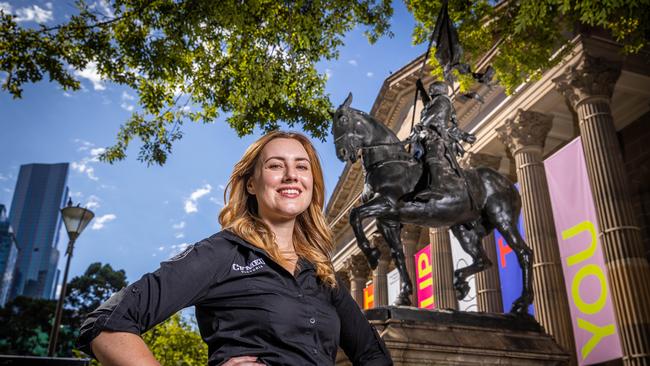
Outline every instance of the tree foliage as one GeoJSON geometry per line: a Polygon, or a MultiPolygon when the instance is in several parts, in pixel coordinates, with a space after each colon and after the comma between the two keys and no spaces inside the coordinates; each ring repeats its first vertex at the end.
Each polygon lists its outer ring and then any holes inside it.
{"type": "MultiPolygon", "coordinates": [[[[317,72],[315,65],[319,60],[336,58],[346,32],[358,25],[366,26],[368,39],[372,42],[389,33],[389,21],[393,11],[390,0],[304,0],[288,1],[266,0],[103,0],[107,10],[99,12],[96,0],[76,0],[78,12],[62,25],[27,27],[19,25],[13,15],[0,12],[0,75],[6,74],[1,88],[17,98],[21,97],[23,85],[48,77],[66,90],[80,89],[72,70],[96,69],[104,79],[137,90],[140,106],[121,127],[115,144],[100,157],[111,163],[125,158],[128,145],[135,139],[141,139],[139,159],[149,164],[164,164],[174,142],[182,137],[182,125],[187,122],[212,123],[220,114],[241,137],[259,128],[265,131],[276,129],[283,120],[290,126],[297,125],[316,138],[324,138],[328,130],[330,102],[324,91],[326,77],[317,72]]],[[[460,40],[470,64],[495,47],[498,51],[492,62],[499,82],[509,94],[526,79],[539,77],[542,71],[560,60],[553,53],[567,43],[569,35],[587,27],[603,28],[624,45],[625,52],[633,53],[647,47],[650,34],[650,0],[530,0],[510,1],[480,0],[449,0],[450,15],[459,29],[460,40]]],[[[414,30],[414,42],[425,42],[433,27],[442,0],[403,0],[418,22],[414,30]]],[[[461,84],[467,86],[472,80],[461,77],[461,84]]]]}
{"type": "Polygon", "coordinates": [[[0,70],[8,75],[1,87],[17,98],[21,96],[23,83],[40,81],[46,75],[65,90],[81,88],[69,67],[80,70],[89,67],[96,68],[103,78],[138,91],[140,107],[119,130],[116,143],[100,157],[109,162],[124,159],[128,145],[135,137],[142,140],[139,159],[148,163],[164,164],[173,142],[182,136],[180,126],[187,121],[210,123],[222,114],[239,135],[251,134],[256,126],[264,130],[276,129],[282,120],[292,126],[297,124],[315,137],[322,138],[327,134],[331,104],[324,91],[326,77],[315,70],[316,61],[337,57],[345,33],[357,25],[368,25],[367,36],[371,42],[388,32],[388,20],[392,14],[390,0],[302,0],[292,1],[258,0],[247,1],[231,0],[107,0],[109,12],[103,14],[85,0],[77,0],[78,13],[59,26],[31,28],[20,27],[12,15],[0,13],[0,70]]]}
{"type": "MultiPolygon", "coordinates": [[[[56,300],[36,299],[20,296],[5,304],[0,310],[0,354],[10,354],[43,356],[47,355],[49,336],[51,330],[56,304],[56,300]]],[[[70,355],[70,351],[74,345],[78,332],[71,324],[78,323],[72,311],[64,309],[62,320],[62,327],[59,334],[57,352],[61,355],[70,355]]]]}
{"type": "Polygon", "coordinates": [[[65,301],[65,306],[78,314],[80,318],[84,318],[87,314],[95,309],[109,298],[114,293],[127,286],[126,274],[124,270],[114,270],[110,264],[104,264],[97,262],[89,265],[83,275],[75,277],[68,283],[67,294],[65,301]]]}
{"type": "Polygon", "coordinates": [[[182,318],[180,313],[177,313],[164,322],[156,326],[147,332],[143,334],[142,338],[152,352],[155,358],[160,362],[162,366],[202,366],[207,364],[208,358],[208,349],[207,345],[201,338],[198,332],[194,330],[192,324],[182,318]]]}
{"type": "MultiPolygon", "coordinates": [[[[81,325],[89,312],[93,310],[110,297],[112,293],[127,285],[124,270],[115,271],[109,264],[93,263],[88,268],[83,275],[73,278],[68,284],[68,293],[66,297],[57,344],[56,355],[61,356],[72,356],[81,325]]],[[[34,299],[20,296],[7,303],[0,311],[0,354],[9,354],[46,356],[56,305],[56,300],[42,299],[34,299]]]]}
{"type": "MultiPolygon", "coordinates": [[[[543,70],[559,62],[560,57],[553,57],[555,52],[567,44],[571,35],[588,27],[597,27],[609,31],[612,37],[623,45],[624,52],[636,53],[647,47],[650,39],[650,0],[632,0],[611,1],[589,0],[532,0],[510,1],[479,0],[475,1],[461,0],[449,0],[449,12],[458,29],[459,40],[466,53],[466,61],[475,61],[496,46],[498,50],[492,61],[499,84],[505,88],[507,93],[512,93],[516,87],[528,79],[538,78],[543,70]]],[[[414,42],[419,43],[426,42],[441,7],[441,0],[404,0],[418,22],[414,31],[414,42]]],[[[437,73],[442,74],[432,53],[430,61],[437,73]]]]}

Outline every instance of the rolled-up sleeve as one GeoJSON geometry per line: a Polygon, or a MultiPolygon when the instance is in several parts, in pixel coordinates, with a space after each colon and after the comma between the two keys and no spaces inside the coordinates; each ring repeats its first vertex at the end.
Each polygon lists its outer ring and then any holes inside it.
{"type": "Polygon", "coordinates": [[[346,288],[338,280],[338,287],[333,290],[333,303],[335,306],[341,322],[340,339],[340,346],[353,364],[355,366],[392,366],[393,362],[387,348],[375,329],[369,322],[346,288]]]}
{"type": "Polygon", "coordinates": [[[151,273],[147,273],[137,281],[119,291],[89,315],[82,325],[78,342],[79,349],[88,354],[93,356],[90,345],[91,341],[104,330],[126,332],[140,335],[178,311],[201,301],[210,287],[219,283],[229,268],[226,264],[229,254],[220,241],[214,242],[208,239],[193,245],[169,260],[161,263],[160,268],[151,273]]]}

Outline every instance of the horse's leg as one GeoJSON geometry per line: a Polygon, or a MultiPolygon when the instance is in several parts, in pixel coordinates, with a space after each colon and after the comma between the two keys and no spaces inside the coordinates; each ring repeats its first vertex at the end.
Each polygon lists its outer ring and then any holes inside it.
{"type": "Polygon", "coordinates": [[[456,269],[454,272],[454,286],[458,300],[465,298],[470,289],[469,285],[466,278],[474,274],[480,272],[492,265],[482,245],[481,240],[485,235],[485,230],[481,224],[477,222],[471,230],[462,224],[452,226],[450,229],[460,243],[463,250],[471,256],[473,262],[469,265],[463,268],[456,269]]]}
{"type": "Polygon", "coordinates": [[[410,297],[413,291],[411,280],[407,271],[406,262],[400,235],[401,231],[401,225],[399,221],[377,220],[377,227],[387,242],[390,248],[391,255],[400,275],[401,283],[400,293],[394,305],[411,305],[410,297]]]}
{"type": "Polygon", "coordinates": [[[369,241],[364,233],[362,221],[366,218],[379,216],[380,214],[389,212],[393,207],[392,202],[384,196],[377,195],[369,201],[355,208],[351,209],[349,219],[359,247],[367,258],[369,265],[373,270],[377,267],[379,259],[381,255],[380,251],[376,248],[371,247],[369,241]]]}
{"type": "Polygon", "coordinates": [[[501,222],[497,222],[496,226],[512,250],[516,253],[519,265],[522,271],[522,281],[523,283],[521,296],[513,302],[510,312],[517,314],[527,314],[529,306],[533,300],[532,278],[533,274],[532,269],[533,253],[522,237],[517,226],[517,218],[515,217],[507,221],[501,222]]]}

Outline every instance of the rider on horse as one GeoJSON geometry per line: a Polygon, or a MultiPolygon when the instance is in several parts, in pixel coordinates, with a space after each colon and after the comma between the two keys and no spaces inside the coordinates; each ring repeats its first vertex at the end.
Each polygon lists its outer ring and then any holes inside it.
{"type": "MultiPolygon", "coordinates": [[[[429,88],[429,93],[426,92],[420,78],[416,84],[422,98],[424,106],[419,123],[415,125],[411,136],[412,140],[424,147],[424,159],[429,170],[430,183],[427,188],[416,195],[414,199],[421,200],[438,199],[443,197],[448,187],[461,180],[461,184],[467,188],[467,183],[456,159],[457,155],[462,156],[464,150],[460,144],[460,140],[470,143],[476,142],[475,136],[459,129],[453,104],[448,94],[448,87],[446,83],[439,81],[432,83],[429,88]],[[448,122],[451,122],[451,127],[448,127],[448,122]]],[[[420,158],[423,153],[416,148],[416,158],[420,158]]]]}

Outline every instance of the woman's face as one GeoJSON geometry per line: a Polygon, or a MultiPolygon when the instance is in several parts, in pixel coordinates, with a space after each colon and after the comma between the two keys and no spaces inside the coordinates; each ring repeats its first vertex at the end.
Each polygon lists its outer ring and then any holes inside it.
{"type": "Polygon", "coordinates": [[[308,208],[312,200],[313,186],[313,178],[310,160],[305,149],[298,140],[286,138],[276,138],[267,143],[263,149],[256,164],[254,174],[247,184],[248,194],[255,195],[258,205],[258,213],[264,221],[277,222],[293,220],[308,208]]]}

